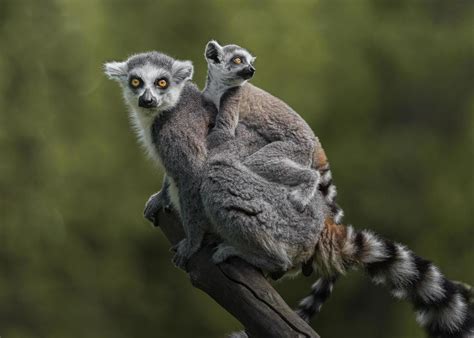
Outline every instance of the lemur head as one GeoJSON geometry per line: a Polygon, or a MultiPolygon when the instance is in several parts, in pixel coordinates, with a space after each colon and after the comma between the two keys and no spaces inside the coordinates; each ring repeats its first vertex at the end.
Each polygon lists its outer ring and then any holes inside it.
{"type": "Polygon", "coordinates": [[[136,112],[148,116],[153,116],[162,111],[174,107],[177,103],[185,83],[192,78],[193,72],[193,64],[189,61],[179,61],[159,52],[153,51],[134,55],[122,62],[109,62],[104,65],[105,72],[109,78],[118,81],[122,87],[125,99],[128,105],[136,112]]]}
{"type": "Polygon", "coordinates": [[[228,86],[238,86],[244,83],[251,78],[252,78],[255,72],[254,64],[255,58],[249,51],[237,45],[230,45],[220,46],[216,41],[212,40],[207,43],[205,51],[205,55],[208,65],[208,72],[212,79],[219,81],[228,86]]]}

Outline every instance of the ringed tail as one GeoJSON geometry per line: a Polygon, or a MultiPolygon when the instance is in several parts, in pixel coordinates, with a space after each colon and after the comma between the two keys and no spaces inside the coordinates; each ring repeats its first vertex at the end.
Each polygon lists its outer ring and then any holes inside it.
{"type": "Polygon", "coordinates": [[[374,283],[386,286],[394,297],[407,300],[412,304],[416,313],[417,322],[426,330],[430,337],[443,338],[474,338],[474,307],[471,301],[472,294],[468,288],[461,283],[452,281],[446,278],[432,262],[418,256],[404,245],[385,239],[368,230],[357,231],[351,226],[345,226],[327,220],[320,240],[317,245],[315,253],[315,266],[326,278],[319,281],[313,286],[313,292],[301,302],[297,311],[303,319],[311,317],[318,309],[330,294],[335,277],[345,273],[349,269],[361,267],[365,270],[374,283]]]}
{"type": "Polygon", "coordinates": [[[342,221],[344,216],[344,211],[336,202],[337,193],[337,189],[334,183],[333,184],[332,174],[328,163],[323,168],[319,169],[320,175],[321,173],[321,178],[318,187],[326,202],[330,209],[333,216],[334,222],[339,225],[342,221]]]}

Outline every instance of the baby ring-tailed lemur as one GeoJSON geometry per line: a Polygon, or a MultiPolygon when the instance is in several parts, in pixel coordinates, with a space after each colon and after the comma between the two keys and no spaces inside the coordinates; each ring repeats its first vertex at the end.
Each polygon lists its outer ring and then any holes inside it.
{"type": "Polygon", "coordinates": [[[193,74],[192,62],[186,61],[178,61],[157,51],[134,55],[124,62],[111,62],[105,64],[105,73],[112,79],[118,81],[122,88],[125,100],[130,109],[130,117],[141,142],[150,156],[164,167],[166,174],[164,187],[170,198],[174,209],[179,212],[187,238],[178,244],[174,261],[179,266],[183,266],[186,260],[200,247],[203,234],[207,223],[200,200],[200,189],[202,173],[207,156],[206,138],[213,118],[213,111],[205,107],[200,91],[190,80],[193,74]]]}
{"type": "MultiPolygon", "coordinates": [[[[473,311],[466,288],[445,278],[431,262],[416,255],[403,245],[382,238],[367,230],[357,231],[351,227],[336,223],[330,208],[324,203],[321,191],[315,192],[304,210],[291,208],[281,195],[289,192],[284,183],[278,184],[269,167],[259,170],[264,164],[257,163],[256,171],[252,165],[255,152],[242,150],[242,145],[253,145],[252,138],[256,138],[261,146],[263,137],[267,143],[262,149],[269,147],[274,139],[267,140],[263,124],[257,125],[245,120],[250,113],[268,115],[279,108],[274,106],[279,101],[271,101],[273,105],[267,105],[268,96],[262,91],[245,83],[248,78],[247,72],[240,69],[251,66],[252,58],[247,51],[237,46],[221,47],[212,42],[210,51],[205,51],[210,64],[205,96],[212,100],[210,93],[221,93],[222,99],[213,101],[219,108],[216,124],[210,135],[210,144],[207,177],[203,179],[201,195],[204,206],[213,223],[213,228],[224,239],[213,256],[214,262],[220,262],[231,256],[238,256],[267,272],[282,270],[298,266],[313,257],[315,267],[325,278],[319,281],[327,286],[316,285],[315,288],[330,289],[335,277],[353,268],[363,267],[374,282],[387,286],[395,297],[408,300],[414,305],[418,321],[427,331],[431,337],[474,337],[473,311]],[[294,220],[293,214],[301,218],[294,220]],[[307,223],[299,223],[306,218],[307,223]],[[218,116],[229,111],[228,115],[218,116]],[[310,248],[312,242],[317,244],[310,248]],[[220,82],[212,85],[212,81],[220,82]]],[[[314,295],[303,300],[298,311],[305,319],[314,312],[318,305],[314,295]]],[[[282,148],[278,148],[272,153],[282,161],[282,148]]],[[[267,160],[275,162],[269,155],[267,160]]],[[[257,119],[257,123],[264,123],[257,119]]]]}
{"type": "Polygon", "coordinates": [[[234,135],[237,124],[241,123],[258,132],[270,143],[244,160],[245,164],[255,172],[272,181],[295,187],[292,191],[290,197],[298,208],[302,209],[306,206],[317,188],[324,192],[329,205],[334,208],[334,216],[337,223],[342,219],[342,210],[335,205],[336,189],[331,180],[331,174],[324,151],[311,129],[303,119],[286,104],[279,99],[256,87],[245,82],[253,76],[255,70],[253,63],[255,58],[247,50],[235,45],[229,45],[222,47],[215,41],[210,41],[206,47],[205,54],[208,65],[208,75],[205,89],[202,94],[216,105],[219,111],[216,121],[216,127],[209,138],[209,147],[214,147],[212,139],[217,138],[221,143],[223,137],[234,135]],[[235,93],[227,93],[223,103],[222,98],[229,88],[234,88],[235,93]],[[248,97],[253,99],[240,101],[240,97],[248,97]],[[320,170],[321,176],[310,167],[320,170]]]}
{"type": "MultiPolygon", "coordinates": [[[[334,222],[338,224],[342,221],[343,211],[336,203],[336,188],[332,181],[332,176],[324,150],[311,129],[303,119],[284,102],[247,82],[253,75],[255,71],[253,63],[255,59],[247,50],[236,45],[221,46],[215,41],[209,41],[204,53],[208,64],[208,72],[206,86],[203,92],[204,97],[213,102],[218,109],[215,126],[208,139],[210,148],[220,145],[226,140],[234,138],[236,125],[241,124],[263,136],[269,143],[251,155],[242,160],[252,171],[275,182],[297,187],[289,196],[300,210],[308,204],[317,188],[321,191],[333,215],[334,222]],[[321,179],[317,185],[319,171],[321,179]]],[[[330,294],[336,279],[336,275],[314,283],[312,296],[321,305],[330,294]]],[[[311,264],[303,264],[303,271],[306,276],[311,273],[311,264]]],[[[318,305],[311,308],[318,311],[322,307],[318,305]]],[[[304,317],[312,317],[308,313],[304,317]]]]}

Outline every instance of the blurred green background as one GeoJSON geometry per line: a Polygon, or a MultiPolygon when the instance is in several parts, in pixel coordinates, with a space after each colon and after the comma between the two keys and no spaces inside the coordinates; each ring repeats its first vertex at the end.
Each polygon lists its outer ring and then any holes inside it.
{"type": "MultiPolygon", "coordinates": [[[[406,243],[419,254],[435,261],[450,278],[474,283],[473,215],[474,81],[474,1],[448,1],[330,0],[312,1],[185,1],[0,0],[0,336],[7,338],[42,337],[54,338],[155,337],[222,337],[241,325],[199,290],[191,287],[186,275],[172,266],[165,238],[141,217],[145,199],[160,186],[162,173],[143,155],[130,128],[119,87],[102,75],[103,62],[124,59],[132,53],[155,49],[195,62],[195,80],[202,88],[206,70],[203,51],[206,42],[213,37],[222,43],[239,43],[257,55],[257,73],[253,82],[287,101],[308,121],[322,141],[331,162],[346,220],[360,227],[368,227],[388,237],[406,243]]],[[[385,290],[373,286],[357,271],[340,282],[319,318],[312,323],[322,337],[423,337],[409,305],[392,299],[385,290]]],[[[306,294],[314,278],[299,278],[276,286],[292,306],[306,294]]]]}

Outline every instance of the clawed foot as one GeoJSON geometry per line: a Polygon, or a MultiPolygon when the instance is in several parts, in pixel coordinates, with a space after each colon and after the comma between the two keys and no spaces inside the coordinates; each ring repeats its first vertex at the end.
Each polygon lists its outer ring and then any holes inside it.
{"type": "Polygon", "coordinates": [[[161,191],[158,192],[150,196],[145,205],[144,213],[144,217],[155,225],[156,215],[163,207],[163,205],[161,195],[161,191]]]}
{"type": "Polygon", "coordinates": [[[186,267],[189,260],[193,254],[199,250],[199,245],[191,245],[187,239],[184,239],[170,249],[175,252],[175,254],[172,260],[176,267],[188,271],[186,267]]]}

